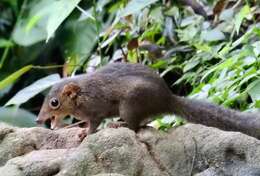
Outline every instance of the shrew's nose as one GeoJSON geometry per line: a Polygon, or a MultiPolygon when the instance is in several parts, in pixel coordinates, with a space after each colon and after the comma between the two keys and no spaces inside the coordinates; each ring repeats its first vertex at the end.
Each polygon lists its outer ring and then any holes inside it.
{"type": "Polygon", "coordinates": [[[43,124],[43,120],[41,120],[38,118],[34,120],[36,121],[35,122],[38,124],[43,124]]]}

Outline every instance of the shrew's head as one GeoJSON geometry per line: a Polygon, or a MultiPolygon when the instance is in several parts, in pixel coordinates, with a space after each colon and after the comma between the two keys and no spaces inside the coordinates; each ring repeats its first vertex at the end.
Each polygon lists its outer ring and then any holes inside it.
{"type": "Polygon", "coordinates": [[[59,125],[58,123],[66,116],[72,114],[75,109],[76,99],[81,89],[77,83],[68,81],[69,80],[64,80],[54,85],[45,99],[37,119],[36,120],[37,123],[41,124],[45,122],[46,120],[50,119],[51,121],[51,128],[54,129],[59,125]]]}

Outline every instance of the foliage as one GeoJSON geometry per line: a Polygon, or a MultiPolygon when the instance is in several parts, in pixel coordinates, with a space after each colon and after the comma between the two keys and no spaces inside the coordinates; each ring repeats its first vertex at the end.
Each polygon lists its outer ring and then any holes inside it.
{"type": "MultiPolygon", "coordinates": [[[[233,1],[229,0],[211,1],[202,0],[203,6],[196,3],[189,4],[192,0],[181,0],[177,1],[163,0],[133,0],[129,1],[125,0],[99,0],[95,1],[77,0],[68,1],[64,0],[55,1],[47,0],[5,0],[0,3],[0,54],[0,103],[8,105],[14,104],[37,113],[44,97],[36,94],[46,89],[60,79],[44,82],[44,86],[38,86],[39,80],[41,84],[49,74],[59,73],[63,77],[73,75],[77,73],[90,71],[109,62],[122,61],[144,63],[157,70],[166,81],[175,93],[201,99],[206,98],[210,101],[228,107],[251,111],[260,107],[260,81],[259,77],[260,33],[260,25],[259,21],[260,15],[259,1],[233,1]]],[[[158,128],[164,128],[173,125],[181,124],[180,120],[172,121],[167,117],[163,120],[157,120],[158,128]]]]}

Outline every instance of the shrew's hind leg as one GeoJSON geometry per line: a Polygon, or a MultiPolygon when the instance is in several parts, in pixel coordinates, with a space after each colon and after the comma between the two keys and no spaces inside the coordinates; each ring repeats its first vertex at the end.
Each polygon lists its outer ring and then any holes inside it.
{"type": "Polygon", "coordinates": [[[91,134],[95,133],[102,120],[101,119],[103,118],[97,118],[94,120],[90,120],[89,128],[87,132],[88,135],[91,134]]]}
{"type": "Polygon", "coordinates": [[[126,123],[128,127],[136,132],[140,127],[140,125],[142,121],[144,118],[144,114],[143,114],[138,110],[142,107],[135,107],[137,106],[126,101],[120,104],[119,110],[120,118],[122,118],[126,123]]]}

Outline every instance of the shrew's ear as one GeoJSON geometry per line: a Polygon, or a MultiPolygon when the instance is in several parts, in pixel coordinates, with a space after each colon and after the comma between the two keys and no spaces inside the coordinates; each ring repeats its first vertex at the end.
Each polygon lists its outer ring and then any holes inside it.
{"type": "Polygon", "coordinates": [[[62,95],[69,96],[71,98],[75,98],[77,96],[81,89],[80,88],[78,85],[72,82],[71,82],[67,84],[63,87],[62,94],[62,95]]]}

